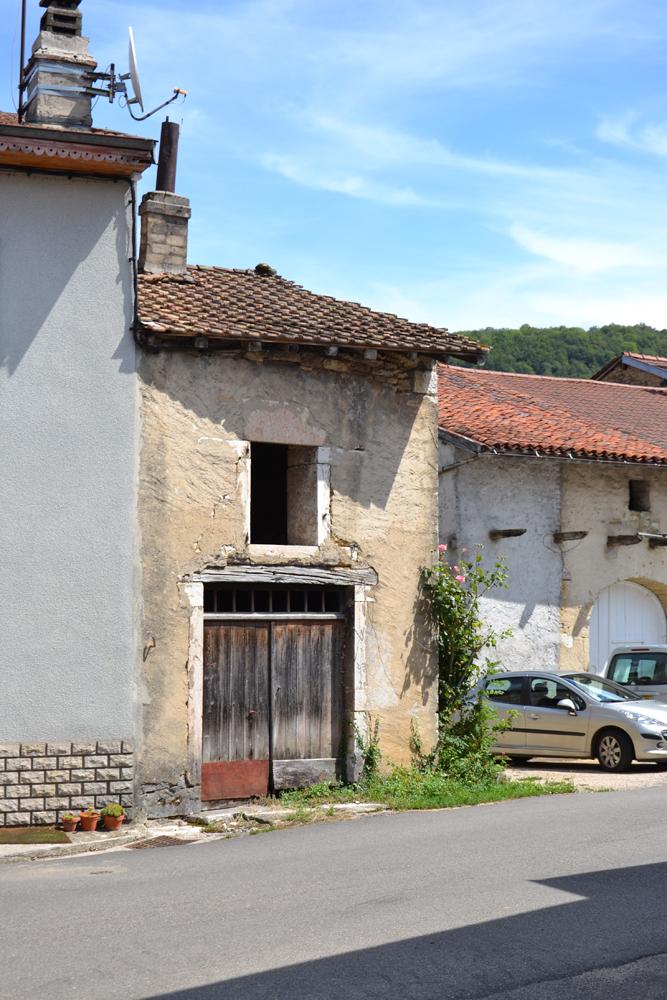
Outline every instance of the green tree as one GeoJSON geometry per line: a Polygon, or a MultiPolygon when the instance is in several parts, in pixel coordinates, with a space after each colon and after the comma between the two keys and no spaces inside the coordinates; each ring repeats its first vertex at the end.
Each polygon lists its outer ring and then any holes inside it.
{"type": "Polygon", "coordinates": [[[657,330],[643,323],[628,326],[613,324],[587,329],[563,326],[546,328],[538,328],[525,324],[518,329],[488,328],[460,332],[492,347],[484,366],[489,370],[572,378],[589,378],[615,357],[625,351],[665,357],[667,353],[667,330],[657,330]]]}

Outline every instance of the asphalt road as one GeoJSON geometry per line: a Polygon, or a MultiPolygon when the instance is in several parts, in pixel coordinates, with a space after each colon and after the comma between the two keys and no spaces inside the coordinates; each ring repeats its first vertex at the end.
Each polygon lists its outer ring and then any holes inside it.
{"type": "Polygon", "coordinates": [[[0,995],[5,1000],[83,998],[203,1000],[307,1000],[372,998],[414,1000],[491,997],[495,1000],[663,1000],[667,990],[667,788],[651,788],[634,791],[559,796],[439,812],[384,815],[210,843],[0,866],[0,995]]]}

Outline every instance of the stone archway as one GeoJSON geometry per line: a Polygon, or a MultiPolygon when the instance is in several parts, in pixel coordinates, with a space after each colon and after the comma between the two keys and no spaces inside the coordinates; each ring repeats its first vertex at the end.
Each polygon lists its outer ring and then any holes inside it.
{"type": "Polygon", "coordinates": [[[590,618],[589,669],[593,672],[602,673],[614,648],[623,645],[664,644],[667,640],[667,620],[660,600],[650,589],[635,582],[625,581],[606,587],[597,598],[590,618]]]}

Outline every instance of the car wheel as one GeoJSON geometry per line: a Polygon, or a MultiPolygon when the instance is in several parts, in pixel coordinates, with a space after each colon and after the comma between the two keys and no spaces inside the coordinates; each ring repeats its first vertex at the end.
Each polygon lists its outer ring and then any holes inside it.
{"type": "Polygon", "coordinates": [[[618,730],[609,730],[601,735],[598,741],[597,756],[599,763],[606,771],[615,772],[620,772],[628,770],[634,758],[634,749],[631,739],[624,733],[618,730]]]}

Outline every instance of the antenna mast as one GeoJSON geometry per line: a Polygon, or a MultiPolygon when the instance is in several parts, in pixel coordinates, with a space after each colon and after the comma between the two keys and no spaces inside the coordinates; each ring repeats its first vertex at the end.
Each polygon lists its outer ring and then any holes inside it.
{"type": "Polygon", "coordinates": [[[21,124],[23,119],[23,113],[24,109],[23,102],[23,96],[25,88],[24,74],[25,54],[26,18],[26,4],[27,0],[22,0],[21,27],[20,54],[19,98],[18,111],[18,123],[21,124]]]}

